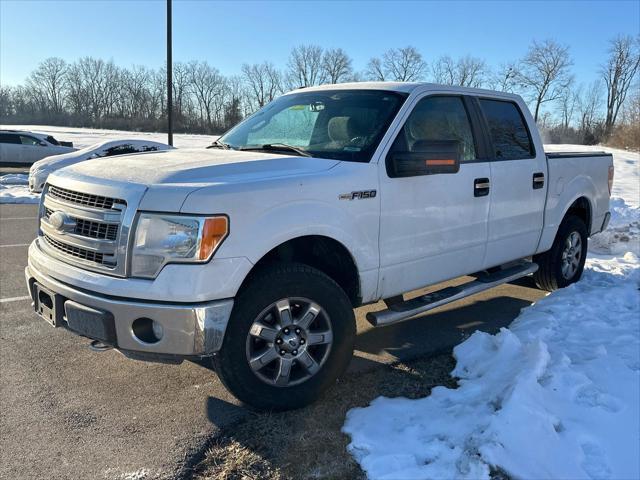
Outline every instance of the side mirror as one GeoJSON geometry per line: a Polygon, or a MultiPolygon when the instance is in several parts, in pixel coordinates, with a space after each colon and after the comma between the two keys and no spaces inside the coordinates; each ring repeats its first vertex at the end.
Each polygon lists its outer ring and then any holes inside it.
{"type": "Polygon", "coordinates": [[[39,144],[41,146],[47,146],[48,144],[44,141],[40,141],[39,144]]]}
{"type": "Polygon", "coordinates": [[[458,141],[418,141],[412,151],[400,151],[390,152],[387,158],[387,164],[388,172],[390,177],[403,177],[423,175],[446,174],[454,174],[458,172],[460,167],[461,149],[461,143],[458,141]]]}

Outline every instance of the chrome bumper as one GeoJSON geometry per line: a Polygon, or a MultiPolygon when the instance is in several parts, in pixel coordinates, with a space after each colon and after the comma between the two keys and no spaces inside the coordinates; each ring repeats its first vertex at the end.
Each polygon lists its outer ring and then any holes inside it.
{"type": "MultiPolygon", "coordinates": [[[[61,326],[73,330],[68,323],[67,314],[70,308],[89,307],[88,310],[103,314],[113,325],[116,337],[109,343],[126,355],[136,358],[154,360],[175,361],[185,357],[199,357],[212,355],[220,350],[233,305],[233,299],[191,304],[178,304],[136,301],[119,297],[109,297],[78,289],[59,281],[44,273],[37,270],[32,265],[25,268],[25,275],[30,294],[34,299],[34,282],[55,294],[58,302],[62,307],[61,326]],[[148,343],[140,340],[134,334],[132,325],[135,320],[141,318],[153,320],[161,324],[163,333],[162,338],[154,343],[148,343]]],[[[78,333],[93,338],[85,332],[78,333]]]]}

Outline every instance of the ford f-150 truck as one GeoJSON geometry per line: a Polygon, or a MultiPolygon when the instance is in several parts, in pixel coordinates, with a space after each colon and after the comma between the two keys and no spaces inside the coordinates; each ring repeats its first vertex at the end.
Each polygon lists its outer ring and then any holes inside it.
{"type": "Polygon", "coordinates": [[[589,236],[606,228],[613,175],[612,156],[603,153],[545,154],[535,123],[521,97],[512,94],[420,83],[359,83],[306,88],[283,95],[229,131],[207,149],[166,151],[88,161],[53,172],[47,180],[40,206],[38,235],[30,247],[26,278],[36,312],[48,322],[92,339],[95,348],[115,348],[131,358],[178,363],[186,359],[211,362],[224,384],[240,401],[259,409],[293,409],[311,402],[345,370],[353,351],[356,332],[353,308],[384,300],[385,307],[366,316],[376,328],[407,320],[444,304],[530,274],[541,289],[553,290],[576,282],[582,274],[589,236]],[[469,282],[405,301],[404,293],[462,276],[470,276],[469,282]]]}

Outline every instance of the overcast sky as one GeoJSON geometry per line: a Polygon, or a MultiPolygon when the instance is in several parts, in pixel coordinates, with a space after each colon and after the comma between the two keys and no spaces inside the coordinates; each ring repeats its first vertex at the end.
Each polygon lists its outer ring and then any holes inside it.
{"type": "MultiPolygon", "coordinates": [[[[206,60],[227,75],[239,73],[242,64],[268,60],[283,68],[292,46],[304,43],[344,48],[353,59],[355,70],[364,69],[369,58],[391,47],[416,46],[428,62],[446,53],[454,57],[468,54],[486,59],[490,66],[521,58],[532,39],[552,38],[570,46],[577,81],[586,83],[596,78],[598,67],[605,58],[608,39],[620,33],[640,35],[640,1],[585,1],[413,2],[292,2],[231,2],[174,0],[174,61],[206,60]]],[[[21,84],[32,69],[44,58],[55,56],[71,61],[83,56],[111,59],[120,66],[142,65],[159,68],[165,60],[165,0],[129,1],[56,1],[0,0],[0,83],[7,85],[21,84]]]]}

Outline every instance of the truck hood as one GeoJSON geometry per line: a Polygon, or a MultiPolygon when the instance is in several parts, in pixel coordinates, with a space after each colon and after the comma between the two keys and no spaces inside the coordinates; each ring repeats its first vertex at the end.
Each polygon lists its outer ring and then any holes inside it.
{"type": "Polygon", "coordinates": [[[247,152],[213,149],[175,149],[177,150],[137,154],[134,162],[130,155],[89,160],[61,169],[61,175],[74,177],[79,180],[83,177],[89,181],[94,178],[100,179],[102,183],[106,180],[147,185],[190,184],[199,187],[205,184],[260,180],[268,178],[312,173],[329,169],[338,163],[338,160],[318,159],[309,157],[289,156],[258,152],[247,152]]]}
{"type": "Polygon", "coordinates": [[[128,190],[145,191],[142,208],[155,210],[178,211],[182,202],[188,194],[202,187],[236,183],[249,183],[263,181],[272,178],[309,175],[326,171],[338,164],[339,160],[334,160],[256,152],[248,152],[214,149],[177,149],[175,150],[137,154],[135,160],[128,155],[89,160],[66,167],[51,173],[48,181],[55,185],[74,189],[87,190],[82,184],[98,185],[112,192],[122,189],[122,194],[128,190]]]}

